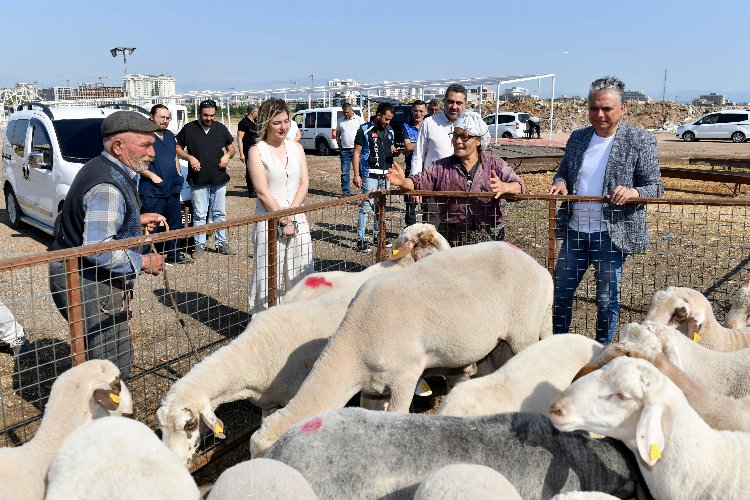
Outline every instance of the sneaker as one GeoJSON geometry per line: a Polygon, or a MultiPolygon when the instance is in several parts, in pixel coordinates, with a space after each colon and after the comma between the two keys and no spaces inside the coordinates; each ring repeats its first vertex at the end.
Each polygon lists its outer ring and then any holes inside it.
{"type": "Polygon", "coordinates": [[[203,245],[196,245],[192,255],[193,259],[197,259],[203,257],[203,256],[205,252],[205,246],[203,245]]]}
{"type": "Polygon", "coordinates": [[[226,243],[220,245],[216,245],[216,252],[223,255],[236,255],[236,252],[226,243]]]}
{"type": "MultiPolygon", "coordinates": [[[[393,247],[393,243],[389,240],[386,240],[385,245],[385,246],[387,249],[391,249],[393,247]]],[[[373,240],[373,244],[376,248],[378,246],[378,242],[377,239],[375,239],[373,240]]]]}
{"type": "Polygon", "coordinates": [[[361,240],[357,240],[357,251],[360,253],[367,253],[371,252],[371,248],[369,246],[365,241],[361,240]]]}
{"type": "Polygon", "coordinates": [[[193,264],[194,260],[190,257],[183,253],[177,253],[174,257],[170,257],[168,260],[169,263],[180,264],[193,264]]]}

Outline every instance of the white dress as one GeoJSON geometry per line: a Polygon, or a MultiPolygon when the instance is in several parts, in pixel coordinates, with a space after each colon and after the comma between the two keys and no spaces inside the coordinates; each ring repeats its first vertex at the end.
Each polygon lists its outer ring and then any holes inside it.
{"type": "MultiPolygon", "coordinates": [[[[303,278],[314,271],[313,251],[309,226],[305,214],[298,214],[293,217],[297,224],[296,234],[293,238],[279,237],[277,256],[277,268],[279,275],[277,279],[277,298],[279,303],[286,290],[290,289],[303,278]]],[[[301,167],[299,153],[296,143],[287,139],[284,143],[287,151],[287,161],[286,166],[275,156],[266,142],[261,141],[256,144],[267,176],[269,190],[282,209],[290,207],[299,187],[301,175],[301,167]]],[[[253,271],[249,297],[250,314],[254,314],[268,308],[268,252],[267,221],[256,223],[253,231],[254,259],[253,271]]],[[[256,214],[268,213],[266,207],[258,200],[256,204],[256,214]]]]}

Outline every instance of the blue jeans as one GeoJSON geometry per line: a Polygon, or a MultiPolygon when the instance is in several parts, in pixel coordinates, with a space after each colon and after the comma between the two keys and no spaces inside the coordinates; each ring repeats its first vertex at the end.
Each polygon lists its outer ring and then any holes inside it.
{"type": "MultiPolygon", "coordinates": [[[[163,215],[166,219],[170,229],[171,230],[181,229],[183,227],[182,220],[182,210],[180,204],[180,196],[178,192],[168,197],[156,197],[145,195],[141,195],[142,206],[141,213],[157,213],[163,215]]],[[[165,254],[173,260],[178,252],[178,240],[168,240],[163,246],[165,254]]],[[[165,226],[160,226],[154,230],[154,233],[164,232],[165,226]]]]}
{"type": "MultiPolygon", "coordinates": [[[[193,214],[193,227],[205,225],[209,208],[211,209],[211,218],[212,222],[221,222],[226,220],[225,205],[226,207],[226,183],[218,185],[209,185],[197,187],[191,186],[193,214]]],[[[216,247],[226,244],[226,230],[222,229],[215,232],[215,243],[216,247]]],[[[206,233],[195,235],[194,239],[196,245],[206,246],[206,233]]]]}
{"type": "Polygon", "coordinates": [[[352,166],[353,149],[347,149],[341,148],[339,152],[341,167],[341,190],[344,195],[348,196],[351,194],[350,181],[350,177],[352,166]]]}
{"type": "Polygon", "coordinates": [[[607,232],[586,233],[568,230],[562,244],[555,271],[554,290],[553,333],[558,334],[567,333],[572,319],[572,309],[575,292],[586,270],[593,264],[595,272],[597,313],[596,330],[596,341],[606,345],[613,341],[619,318],[620,300],[620,284],[623,264],[627,256],[613,245],[607,232]]]}
{"type": "MultiPolygon", "coordinates": [[[[364,241],[365,235],[365,229],[367,222],[369,212],[374,209],[375,211],[374,215],[373,240],[376,241],[379,233],[379,220],[377,214],[377,206],[374,199],[370,198],[362,201],[359,206],[358,217],[357,236],[357,240],[364,241]]],[[[362,193],[370,193],[380,189],[385,189],[387,186],[386,178],[373,178],[367,177],[362,179],[362,193]]]]}

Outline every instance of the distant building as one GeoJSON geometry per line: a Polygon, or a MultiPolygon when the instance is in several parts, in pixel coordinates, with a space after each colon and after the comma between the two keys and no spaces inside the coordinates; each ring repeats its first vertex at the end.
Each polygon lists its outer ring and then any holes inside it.
{"type": "MultiPolygon", "coordinates": [[[[404,100],[408,99],[413,100],[420,98],[421,93],[421,89],[417,87],[406,87],[404,88],[395,88],[379,89],[377,92],[377,96],[382,97],[386,97],[400,100],[404,100]]],[[[383,84],[388,84],[388,81],[384,81],[383,84]]]]}
{"type": "Polygon", "coordinates": [[[702,95],[692,100],[692,105],[715,105],[720,106],[726,104],[726,97],[723,95],[715,93],[711,93],[706,95],[702,95]]]}
{"type": "Polygon", "coordinates": [[[511,101],[520,100],[518,99],[528,98],[532,97],[531,93],[528,89],[521,87],[516,87],[514,86],[508,89],[505,89],[503,94],[504,100],[511,101]]]}
{"type": "Polygon", "coordinates": [[[579,96],[572,96],[560,95],[562,96],[555,97],[555,101],[558,102],[580,101],[583,99],[579,96]]]}
{"type": "Polygon", "coordinates": [[[623,91],[623,98],[624,102],[632,101],[645,102],[650,102],[650,98],[641,91],[623,91]]]}
{"type": "Polygon", "coordinates": [[[56,101],[73,100],[78,98],[78,89],[75,87],[70,87],[56,86],[39,90],[39,94],[42,99],[46,101],[56,101]]]}
{"type": "Polygon", "coordinates": [[[78,88],[78,99],[93,99],[116,98],[124,97],[124,92],[122,87],[108,87],[97,84],[81,84],[78,88]]]}
{"type": "Polygon", "coordinates": [[[125,90],[125,94],[129,97],[141,97],[170,96],[176,94],[176,87],[175,80],[171,75],[162,74],[157,76],[138,74],[127,74],[123,79],[125,90]]]}
{"type": "MultiPolygon", "coordinates": [[[[340,103],[342,99],[352,102],[359,97],[360,93],[359,91],[345,90],[342,87],[342,91],[331,91],[326,93],[325,98],[329,99],[334,102],[340,103]]],[[[328,87],[337,87],[356,86],[360,83],[353,79],[332,79],[327,82],[328,87]]]]}

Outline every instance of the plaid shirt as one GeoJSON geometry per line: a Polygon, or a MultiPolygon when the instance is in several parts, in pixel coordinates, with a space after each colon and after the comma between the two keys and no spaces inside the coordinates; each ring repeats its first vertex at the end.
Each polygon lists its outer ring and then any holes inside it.
{"type": "MultiPolygon", "coordinates": [[[[86,192],[83,198],[83,203],[85,212],[83,240],[83,245],[101,243],[113,240],[119,229],[124,223],[126,207],[124,195],[111,184],[99,184],[86,192]]],[[[117,250],[114,251],[84,257],[93,264],[107,269],[116,274],[136,274],[140,272],[142,260],[140,253],[130,250],[117,250]]],[[[102,154],[117,165],[128,178],[135,179],[137,174],[104,150],[102,154]]]]}

